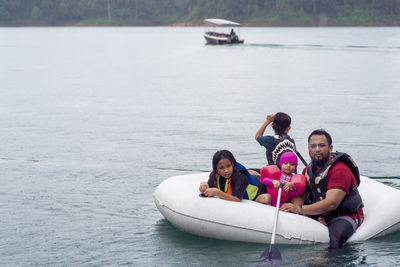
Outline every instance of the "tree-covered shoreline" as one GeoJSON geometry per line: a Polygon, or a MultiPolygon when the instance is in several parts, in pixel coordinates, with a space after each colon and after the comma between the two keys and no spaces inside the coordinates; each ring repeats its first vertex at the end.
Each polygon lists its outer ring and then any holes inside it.
{"type": "Polygon", "coordinates": [[[0,26],[164,26],[168,25],[181,26],[201,26],[204,18],[217,17],[238,21],[247,26],[400,26],[400,0],[265,0],[0,0],[0,26]]]}

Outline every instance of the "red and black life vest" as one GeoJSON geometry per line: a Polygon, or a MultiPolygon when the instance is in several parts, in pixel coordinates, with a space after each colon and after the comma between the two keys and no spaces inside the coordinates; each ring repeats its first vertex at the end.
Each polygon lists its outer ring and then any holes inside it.
{"type": "Polygon", "coordinates": [[[336,163],[340,161],[347,165],[354,175],[357,181],[357,185],[351,189],[349,193],[343,199],[336,210],[332,211],[326,213],[321,215],[328,221],[333,218],[338,216],[340,214],[347,214],[356,213],[358,209],[363,207],[363,203],[360,195],[357,188],[360,183],[360,177],[359,170],[356,164],[352,158],[346,153],[338,152],[334,152],[329,159],[315,175],[313,172],[313,167],[312,163],[307,167],[306,176],[308,183],[307,183],[305,204],[310,204],[315,203],[321,200],[326,198],[328,182],[326,178],[331,167],[336,163]]]}

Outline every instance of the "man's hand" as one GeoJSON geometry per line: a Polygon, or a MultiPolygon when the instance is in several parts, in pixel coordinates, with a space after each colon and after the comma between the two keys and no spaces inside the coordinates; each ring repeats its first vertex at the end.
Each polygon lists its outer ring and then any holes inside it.
{"type": "MultiPolygon", "coordinates": [[[[322,200],[312,204],[308,205],[303,205],[302,210],[304,215],[319,215],[329,211],[336,210],[343,198],[345,197],[346,193],[340,189],[331,189],[327,191],[326,198],[322,200]]],[[[298,214],[300,211],[300,207],[291,203],[284,203],[280,210],[294,213],[298,214]]]]}
{"type": "Polygon", "coordinates": [[[280,209],[282,211],[289,212],[297,214],[301,213],[300,212],[300,207],[291,203],[284,203],[280,209]]]}

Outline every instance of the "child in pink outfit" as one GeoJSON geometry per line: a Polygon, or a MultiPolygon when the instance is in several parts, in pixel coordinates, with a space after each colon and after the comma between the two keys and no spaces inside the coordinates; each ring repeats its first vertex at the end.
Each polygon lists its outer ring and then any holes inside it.
{"type": "Polygon", "coordinates": [[[306,184],[306,179],[304,175],[298,174],[294,175],[293,173],[296,169],[298,164],[297,156],[292,152],[286,152],[281,155],[279,164],[281,168],[280,170],[277,165],[271,165],[261,168],[260,175],[260,180],[263,184],[267,185],[266,201],[268,205],[276,206],[278,193],[278,189],[281,183],[284,184],[283,189],[281,196],[280,206],[286,202],[290,202],[293,196],[298,196],[302,194],[305,188],[306,184]]]}

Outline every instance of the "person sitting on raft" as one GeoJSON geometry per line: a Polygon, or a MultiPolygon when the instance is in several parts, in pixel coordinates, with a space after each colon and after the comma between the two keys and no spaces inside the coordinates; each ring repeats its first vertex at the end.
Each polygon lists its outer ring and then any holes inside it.
{"type": "Polygon", "coordinates": [[[297,156],[292,152],[286,152],[281,155],[279,165],[280,163],[281,170],[275,165],[271,165],[261,168],[260,173],[260,181],[267,186],[267,193],[264,194],[264,204],[275,206],[277,205],[278,190],[280,185],[284,183],[283,190],[281,196],[280,207],[283,203],[290,202],[293,196],[300,196],[303,192],[305,188],[306,184],[306,176],[299,174],[293,174],[297,167],[298,163],[297,156]]]}
{"type": "Polygon", "coordinates": [[[355,232],[364,220],[363,205],[362,199],[357,189],[361,181],[358,167],[353,160],[348,154],[341,152],[333,152],[332,138],[329,133],[322,129],[316,129],[308,136],[308,144],[309,154],[312,161],[303,171],[307,178],[307,187],[305,191],[305,206],[302,198],[298,198],[298,202],[294,200],[295,203],[285,203],[281,208],[282,211],[290,212],[315,218],[322,223],[328,226],[330,242],[329,243],[329,250],[334,250],[343,247],[346,242],[355,232]]]}
{"type": "Polygon", "coordinates": [[[243,199],[245,193],[249,183],[247,176],[239,171],[237,163],[233,155],[230,151],[226,150],[220,150],[215,153],[212,160],[213,171],[210,174],[208,182],[202,182],[199,187],[199,191],[203,194],[208,197],[216,196],[222,199],[239,202],[243,199]]]}

